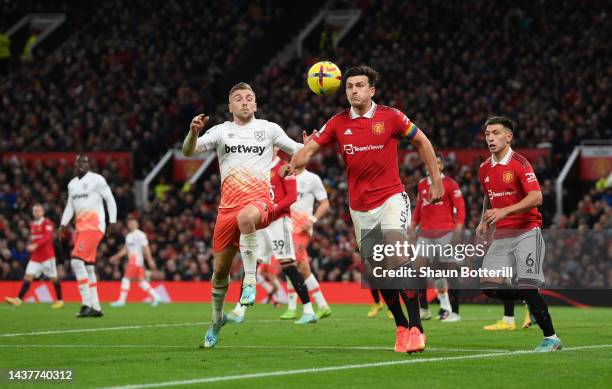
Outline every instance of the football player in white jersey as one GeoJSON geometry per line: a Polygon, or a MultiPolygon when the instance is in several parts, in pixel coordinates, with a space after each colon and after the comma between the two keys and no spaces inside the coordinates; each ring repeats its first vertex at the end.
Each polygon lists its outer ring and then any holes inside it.
{"type": "MultiPolygon", "coordinates": [[[[330,207],[325,188],[320,177],[304,168],[299,168],[296,172],[298,199],[291,207],[291,217],[293,221],[293,239],[298,269],[303,277],[307,288],[314,298],[318,308],[316,314],[318,320],[330,316],[332,311],[327,303],[319,284],[311,270],[309,257],[307,251],[308,244],[313,233],[313,225],[328,212],[330,207]],[[313,215],[315,200],[320,203],[313,215]]],[[[296,307],[296,293],[288,282],[288,315],[294,314],[296,307]]]]}
{"type": "Polygon", "coordinates": [[[77,317],[103,317],[97,290],[97,278],[95,272],[95,263],[98,246],[106,230],[106,224],[104,206],[105,201],[108,211],[110,225],[116,224],[117,212],[116,203],[110,188],[104,177],[99,174],[89,171],[89,158],[83,154],[76,156],[75,167],[77,175],[68,183],[68,196],[67,203],[62,216],[59,235],[63,237],[63,233],[76,213],[76,233],[74,239],[74,245],[71,255],[71,265],[77,281],[82,300],[82,305],[77,317]]]}
{"type": "Polygon", "coordinates": [[[221,171],[221,199],[213,235],[213,250],[214,260],[212,282],[212,322],[205,336],[203,347],[210,348],[217,344],[220,329],[225,323],[226,317],[223,311],[223,305],[229,282],[229,274],[233,257],[239,247],[242,258],[245,273],[240,303],[247,306],[254,304],[256,289],[256,253],[258,252],[257,229],[265,228],[272,220],[274,208],[270,193],[270,164],[272,160],[273,145],[292,155],[304,146],[290,139],[277,123],[254,118],[257,109],[256,96],[250,85],[241,82],[230,89],[228,108],[234,119],[212,127],[198,139],[200,132],[209,120],[209,116],[199,115],[193,118],[189,132],[183,143],[183,155],[190,156],[195,153],[212,150],[216,151],[221,171]]]}
{"type": "Polygon", "coordinates": [[[156,265],[153,259],[146,234],[139,228],[138,220],[130,218],[127,223],[129,232],[126,236],[125,240],[125,244],[119,252],[110,258],[111,263],[115,263],[122,257],[128,255],[128,263],[126,264],[124,274],[121,281],[121,290],[119,299],[111,304],[112,307],[123,307],[126,303],[126,299],[130,289],[131,281],[138,282],[141,289],[151,297],[151,306],[156,307],[161,301],[160,297],[145,278],[145,271],[144,262],[145,258],[151,270],[156,269],[156,265]]]}

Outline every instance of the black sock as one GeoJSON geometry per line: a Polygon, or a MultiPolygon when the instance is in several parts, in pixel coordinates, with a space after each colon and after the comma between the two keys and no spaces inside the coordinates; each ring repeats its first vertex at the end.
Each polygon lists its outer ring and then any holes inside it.
{"type": "Polygon", "coordinates": [[[19,298],[23,300],[24,297],[29,289],[30,285],[30,281],[28,281],[24,280],[18,296],[19,298]]]}
{"type": "Polygon", "coordinates": [[[538,325],[541,329],[545,337],[551,336],[555,334],[552,319],[548,311],[547,305],[537,289],[524,289],[519,291],[526,301],[531,313],[535,318],[538,325]]]}
{"type": "Polygon", "coordinates": [[[299,272],[295,264],[291,262],[291,264],[282,266],[283,272],[291,282],[303,305],[304,304],[310,303],[310,299],[307,288],[305,284],[302,276],[299,272]]]}
{"type": "Polygon", "coordinates": [[[513,317],[514,317],[514,309],[515,305],[514,300],[504,299],[503,301],[502,299],[504,306],[504,316],[513,317]]]}
{"type": "Polygon", "coordinates": [[[380,292],[385,302],[389,309],[392,313],[395,320],[396,326],[400,326],[408,328],[408,321],[402,309],[398,291],[393,289],[381,289],[380,292]]]}
{"type": "Polygon", "coordinates": [[[420,308],[427,309],[428,309],[428,303],[426,293],[427,295],[427,289],[418,289],[418,300],[420,304],[420,308]]]}
{"type": "Polygon", "coordinates": [[[61,285],[59,280],[55,280],[57,281],[53,282],[54,287],[56,294],[57,300],[62,300],[62,294],[61,285]]]}
{"type": "Polygon", "coordinates": [[[412,290],[408,289],[399,291],[399,293],[406,306],[408,313],[409,324],[409,328],[416,327],[423,333],[424,332],[421,321],[420,317],[419,306],[419,300],[418,296],[419,294],[417,290],[412,290]]]}
{"type": "Polygon", "coordinates": [[[374,300],[375,303],[378,304],[380,303],[380,298],[378,289],[370,289],[370,291],[374,300]]]}
{"type": "Polygon", "coordinates": [[[450,303],[451,304],[452,312],[456,313],[457,315],[459,312],[459,298],[460,290],[458,289],[449,289],[448,291],[450,303]]]}

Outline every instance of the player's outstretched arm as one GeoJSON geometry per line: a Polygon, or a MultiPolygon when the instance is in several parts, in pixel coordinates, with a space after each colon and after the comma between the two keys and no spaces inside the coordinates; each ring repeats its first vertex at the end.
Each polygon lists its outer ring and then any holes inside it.
{"type": "Polygon", "coordinates": [[[205,114],[201,114],[194,117],[191,122],[189,132],[185,139],[182,147],[182,151],[185,156],[191,156],[195,153],[197,142],[198,137],[201,130],[205,127],[209,120],[209,117],[204,115],[205,114]]]}
{"type": "Polygon", "coordinates": [[[305,144],[305,146],[294,155],[291,160],[291,167],[292,171],[305,167],[310,161],[315,154],[320,150],[320,145],[316,142],[310,141],[305,144]]]}
{"type": "Polygon", "coordinates": [[[432,182],[429,194],[430,195],[429,202],[434,203],[438,202],[442,197],[444,193],[444,189],[442,183],[441,176],[437,166],[436,156],[433,147],[425,134],[421,130],[412,138],[411,143],[414,145],[425,164],[431,178],[432,182]]]}

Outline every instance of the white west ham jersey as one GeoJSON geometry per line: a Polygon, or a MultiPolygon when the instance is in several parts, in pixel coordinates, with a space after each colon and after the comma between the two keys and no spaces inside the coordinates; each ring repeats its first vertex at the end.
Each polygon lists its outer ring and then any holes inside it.
{"type": "Polygon", "coordinates": [[[254,200],[270,198],[270,165],[272,161],[273,146],[278,146],[282,150],[292,155],[298,151],[303,145],[290,139],[282,129],[275,123],[259,119],[255,119],[243,126],[227,121],[210,129],[197,139],[196,152],[200,152],[208,150],[216,150],[219,161],[221,176],[221,201],[220,208],[232,208],[241,207],[254,200]]]}
{"type": "Polygon", "coordinates": [[[291,205],[291,213],[295,231],[299,231],[301,229],[301,225],[308,219],[313,218],[315,200],[320,202],[327,199],[327,194],[324,186],[319,176],[309,171],[305,170],[296,176],[298,197],[297,201],[291,205]]]}
{"type": "Polygon", "coordinates": [[[117,210],[115,200],[109,187],[104,177],[96,173],[91,172],[87,172],[82,178],[76,177],[71,180],[68,185],[68,199],[67,204],[62,216],[61,225],[66,227],[76,213],[76,231],[97,230],[104,232],[106,227],[105,216],[103,201],[105,201],[108,209],[110,223],[116,223],[117,210]]]}
{"type": "Polygon", "coordinates": [[[129,265],[134,265],[140,267],[144,267],[144,247],[148,245],[148,240],[146,235],[142,230],[136,229],[126,235],[125,243],[127,248],[129,261],[129,265]]]}

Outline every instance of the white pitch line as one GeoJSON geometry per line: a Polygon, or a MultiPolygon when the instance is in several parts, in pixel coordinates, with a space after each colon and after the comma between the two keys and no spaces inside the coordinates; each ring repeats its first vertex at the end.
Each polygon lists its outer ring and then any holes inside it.
{"type": "MultiPolygon", "coordinates": [[[[318,373],[345,370],[364,368],[423,363],[429,362],[448,361],[486,358],[493,357],[532,354],[539,353],[533,350],[523,350],[504,353],[489,353],[449,357],[441,357],[410,359],[369,363],[345,365],[334,366],[318,368],[313,368],[256,373],[213,377],[145,384],[137,384],[121,386],[107,387],[101,389],[136,389],[161,387],[207,383],[247,379],[262,378],[293,375],[309,373],[318,373]]],[[[600,348],[611,348],[612,344],[606,344],[604,345],[598,345],[582,346],[565,348],[564,351],[571,351],[600,348]]]]}
{"type": "MultiPolygon", "coordinates": [[[[105,349],[110,348],[158,348],[162,349],[167,348],[198,349],[195,345],[190,346],[186,345],[87,345],[77,344],[73,345],[65,344],[0,344],[0,348],[85,348],[89,349],[96,348],[101,348],[105,349]]],[[[224,345],[217,348],[257,349],[289,350],[298,349],[303,349],[307,350],[311,349],[324,350],[372,350],[391,351],[394,347],[384,346],[294,346],[290,345],[284,346],[269,346],[247,345],[224,345]]],[[[458,352],[479,352],[500,353],[511,352],[511,350],[485,349],[442,348],[428,347],[427,351],[458,352]]]]}
{"type": "Polygon", "coordinates": [[[126,326],[106,327],[82,329],[62,330],[55,330],[36,332],[16,333],[0,334],[0,337],[11,337],[28,336],[43,335],[54,334],[77,333],[89,332],[112,331],[136,329],[151,328],[169,327],[192,326],[209,324],[206,322],[194,322],[192,323],[176,323],[162,324],[140,325],[126,326]]]}
{"type": "MultiPolygon", "coordinates": [[[[0,338],[5,337],[31,336],[40,335],[75,333],[107,331],[128,330],[134,329],[157,328],[169,327],[192,326],[207,325],[211,322],[191,322],[189,323],[175,323],[143,325],[122,326],[110,327],[104,327],[83,329],[61,330],[53,330],[37,332],[16,333],[0,334],[0,338]]],[[[254,320],[249,320],[248,323],[276,323],[281,324],[284,322],[279,319],[256,319],[254,320]]],[[[353,321],[349,319],[326,319],[329,321],[353,321]]]]}

